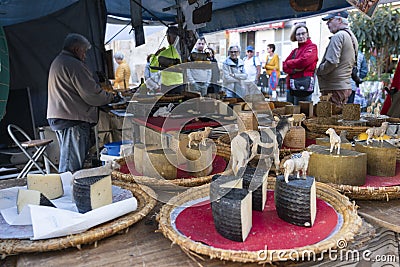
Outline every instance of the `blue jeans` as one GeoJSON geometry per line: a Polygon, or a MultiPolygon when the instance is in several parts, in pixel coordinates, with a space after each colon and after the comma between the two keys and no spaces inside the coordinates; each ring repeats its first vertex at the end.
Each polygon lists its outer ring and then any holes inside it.
{"type": "Polygon", "coordinates": [[[297,102],[302,101],[311,101],[312,99],[312,94],[308,96],[303,97],[299,97],[293,96],[290,92],[290,90],[287,90],[286,93],[286,98],[287,102],[293,103],[294,105],[298,105],[299,103],[297,102]]]}
{"type": "Polygon", "coordinates": [[[56,130],[56,135],[59,143],[60,149],[59,172],[68,172],[66,171],[74,172],[83,168],[83,165],[90,146],[90,128],[91,128],[89,123],[83,123],[61,130],[56,130]]]}

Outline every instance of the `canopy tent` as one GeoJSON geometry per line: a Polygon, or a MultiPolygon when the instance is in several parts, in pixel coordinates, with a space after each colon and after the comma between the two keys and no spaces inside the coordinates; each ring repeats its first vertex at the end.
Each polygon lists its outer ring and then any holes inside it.
{"type": "MultiPolygon", "coordinates": [[[[105,27],[108,15],[130,18],[131,4],[133,9],[141,8],[143,21],[149,25],[158,24],[161,20],[165,23],[175,23],[177,17],[175,7],[177,2],[184,2],[184,0],[61,0],[56,1],[44,0],[35,0],[33,4],[32,0],[0,0],[0,26],[3,26],[9,49],[10,67],[10,90],[30,87],[34,112],[35,122],[37,126],[47,125],[46,117],[47,97],[47,78],[50,65],[55,56],[59,53],[64,39],[67,33],[76,32],[85,35],[93,45],[87,59],[87,63],[93,72],[105,70],[105,53],[104,49],[105,27]],[[141,3],[142,7],[137,3],[141,3]]],[[[297,18],[349,7],[350,5],[344,0],[324,0],[322,7],[319,11],[311,12],[296,12],[290,7],[289,0],[212,0],[212,20],[198,30],[204,33],[266,22],[278,21],[290,18],[297,18]]]]}

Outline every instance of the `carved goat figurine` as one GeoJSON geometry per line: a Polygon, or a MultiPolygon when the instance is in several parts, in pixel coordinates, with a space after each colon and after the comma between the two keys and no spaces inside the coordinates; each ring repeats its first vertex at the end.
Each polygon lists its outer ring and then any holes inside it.
{"type": "Polygon", "coordinates": [[[212,129],[211,127],[205,127],[203,131],[198,131],[189,133],[188,138],[189,138],[188,147],[191,148],[191,143],[194,141],[200,141],[200,142],[204,147],[206,144],[206,140],[208,137],[212,129]]]}
{"type": "Polygon", "coordinates": [[[329,134],[330,138],[330,154],[331,152],[332,154],[334,147],[337,151],[338,156],[340,154],[341,140],[340,136],[338,136],[333,128],[329,128],[326,132],[326,134],[329,134]]]}
{"type": "Polygon", "coordinates": [[[366,130],[366,132],[368,136],[366,143],[368,145],[371,141],[371,143],[373,142],[372,139],[374,136],[378,138],[379,140],[383,142],[383,137],[385,134],[389,124],[388,122],[383,122],[380,127],[373,127],[366,130]]]}
{"type": "Polygon", "coordinates": [[[283,166],[285,171],[284,170],[284,174],[285,182],[288,183],[289,181],[289,175],[295,172],[296,172],[296,176],[299,180],[300,176],[299,173],[301,170],[303,178],[305,180],[308,167],[309,160],[312,153],[313,152],[303,151],[302,153],[292,155],[292,157],[284,162],[283,166]]]}
{"type": "Polygon", "coordinates": [[[245,167],[256,155],[260,155],[260,160],[264,160],[268,173],[272,165],[272,160],[274,161],[277,173],[279,170],[279,149],[283,142],[284,137],[289,130],[292,124],[293,118],[282,117],[280,118],[275,118],[278,122],[276,128],[267,127],[263,128],[258,131],[251,130],[240,133],[232,139],[231,143],[232,159],[232,169],[235,175],[237,174],[241,167],[245,167]]]}

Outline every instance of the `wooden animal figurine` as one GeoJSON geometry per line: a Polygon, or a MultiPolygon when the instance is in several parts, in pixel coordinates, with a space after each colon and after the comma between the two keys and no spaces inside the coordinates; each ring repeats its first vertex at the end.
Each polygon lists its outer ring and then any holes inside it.
{"type": "Polygon", "coordinates": [[[306,119],[306,115],[303,113],[299,113],[301,114],[294,114],[292,115],[293,121],[293,125],[296,126],[301,126],[301,122],[305,120],[306,119]]]}
{"type": "Polygon", "coordinates": [[[322,95],[318,98],[320,98],[320,101],[329,101],[332,96],[332,93],[328,93],[327,95],[322,95]]]}
{"type": "Polygon", "coordinates": [[[299,173],[301,170],[303,179],[306,179],[306,175],[310,156],[313,152],[304,151],[300,154],[294,154],[291,159],[286,160],[284,164],[283,163],[284,170],[284,174],[285,182],[288,183],[289,181],[289,175],[295,172],[296,172],[296,176],[299,180],[300,176],[299,173]]]}
{"type": "Polygon", "coordinates": [[[206,144],[206,140],[208,137],[212,129],[211,127],[205,127],[203,131],[198,131],[189,133],[188,138],[189,138],[188,147],[191,148],[191,143],[194,141],[200,141],[200,142],[204,147],[206,144]]]}
{"type": "Polygon", "coordinates": [[[338,156],[340,153],[341,140],[340,136],[338,136],[333,128],[329,128],[326,132],[326,134],[329,134],[330,138],[330,153],[332,153],[334,148],[338,151],[337,152],[338,156]]]}
{"type": "Polygon", "coordinates": [[[174,107],[174,104],[170,103],[168,106],[160,107],[153,115],[153,117],[167,117],[169,116],[171,112],[173,107],[174,107]]]}
{"type": "Polygon", "coordinates": [[[378,103],[376,107],[374,109],[374,114],[377,118],[380,114],[381,110],[381,103],[378,103]]]}
{"type": "Polygon", "coordinates": [[[383,137],[385,134],[389,124],[389,122],[383,122],[380,127],[375,127],[367,129],[366,132],[368,136],[366,142],[367,145],[373,142],[372,138],[375,137],[377,137],[382,143],[383,141],[383,137]]]}
{"type": "Polygon", "coordinates": [[[272,166],[272,158],[275,162],[276,172],[279,172],[279,166],[280,162],[279,157],[279,149],[282,145],[284,137],[289,130],[293,119],[294,118],[280,117],[276,128],[265,127],[257,131],[252,130],[245,131],[235,136],[231,141],[232,161],[232,169],[235,175],[237,174],[240,168],[246,166],[250,160],[252,160],[256,155],[260,155],[260,160],[264,159],[267,170],[267,174],[272,166]]]}

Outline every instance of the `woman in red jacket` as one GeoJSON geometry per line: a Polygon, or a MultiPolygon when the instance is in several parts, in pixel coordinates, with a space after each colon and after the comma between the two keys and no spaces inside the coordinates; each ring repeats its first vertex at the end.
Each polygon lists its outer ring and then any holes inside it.
{"type": "Polygon", "coordinates": [[[290,79],[300,78],[306,76],[311,77],[311,86],[314,86],[314,82],[315,80],[314,76],[317,63],[318,59],[318,55],[317,46],[310,40],[309,33],[308,29],[304,23],[299,23],[294,25],[290,38],[292,42],[298,41],[298,48],[294,49],[286,59],[283,63],[283,70],[287,75],[287,101],[292,103],[298,106],[298,101],[311,101],[312,96],[312,92],[306,92],[295,90],[290,90],[290,79]]]}
{"type": "Polygon", "coordinates": [[[380,114],[384,115],[388,115],[392,117],[396,117],[399,118],[400,116],[400,92],[399,94],[400,88],[400,62],[398,62],[397,65],[392,82],[391,83],[390,88],[387,89],[389,94],[386,98],[384,103],[380,114]]]}

